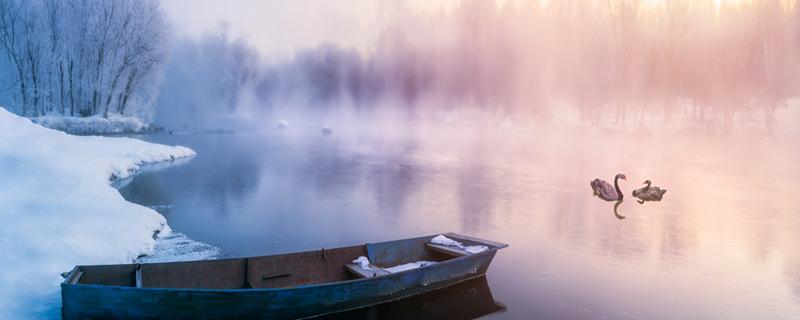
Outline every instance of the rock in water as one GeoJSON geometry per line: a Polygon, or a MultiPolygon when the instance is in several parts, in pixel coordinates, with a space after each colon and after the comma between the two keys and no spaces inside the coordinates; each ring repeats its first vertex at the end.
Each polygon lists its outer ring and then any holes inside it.
{"type": "Polygon", "coordinates": [[[290,125],[288,121],[284,119],[283,119],[279,121],[278,120],[277,127],[280,129],[285,129],[289,127],[290,125]]]}

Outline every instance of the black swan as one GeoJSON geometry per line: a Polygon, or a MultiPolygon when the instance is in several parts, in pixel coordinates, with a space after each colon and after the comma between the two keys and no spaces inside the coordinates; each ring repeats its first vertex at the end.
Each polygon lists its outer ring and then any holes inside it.
{"type": "Polygon", "coordinates": [[[634,190],[631,194],[635,197],[640,199],[636,201],[642,204],[646,201],[661,201],[663,197],[667,190],[666,189],[662,189],[656,186],[651,186],[651,180],[647,180],[643,182],[646,186],[642,188],[634,190]]]}
{"type": "Polygon", "coordinates": [[[593,190],[593,194],[606,201],[616,201],[623,200],[623,195],[619,188],[618,179],[627,180],[624,174],[620,173],[615,176],[613,188],[608,182],[600,179],[595,179],[589,183],[593,190]]]}

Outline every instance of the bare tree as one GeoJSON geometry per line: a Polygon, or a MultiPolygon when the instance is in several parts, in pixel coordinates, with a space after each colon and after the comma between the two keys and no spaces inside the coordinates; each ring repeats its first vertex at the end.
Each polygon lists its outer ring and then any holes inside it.
{"type": "Polygon", "coordinates": [[[155,90],[155,77],[160,71],[164,59],[165,35],[165,22],[157,0],[128,1],[124,0],[28,0],[0,0],[0,47],[5,53],[10,67],[16,71],[13,81],[19,89],[12,97],[22,103],[12,107],[23,115],[36,116],[51,112],[66,115],[100,115],[107,117],[111,113],[123,113],[130,110],[128,106],[133,97],[138,97],[143,107],[148,108],[155,90]]]}

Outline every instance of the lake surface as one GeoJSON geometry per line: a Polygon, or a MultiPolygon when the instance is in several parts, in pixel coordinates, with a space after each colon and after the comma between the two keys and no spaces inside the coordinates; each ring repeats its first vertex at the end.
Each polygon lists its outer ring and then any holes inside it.
{"type": "MultiPolygon", "coordinates": [[[[367,131],[334,129],[334,135],[324,136],[312,127],[269,128],[260,132],[228,134],[159,134],[139,137],[148,141],[192,147],[199,155],[183,164],[138,175],[120,191],[128,200],[155,208],[165,216],[172,229],[219,248],[223,257],[261,255],[382,241],[436,233],[457,232],[511,244],[499,252],[489,270],[486,283],[473,284],[484,298],[505,304],[505,311],[487,310],[488,318],[641,319],[800,319],[800,134],[793,128],[797,115],[772,129],[692,130],[603,129],[595,127],[544,127],[510,130],[481,126],[454,129],[430,128],[389,135],[367,131]],[[627,197],[614,214],[614,203],[593,197],[588,181],[597,177],[611,181],[620,171],[629,177],[620,186],[627,197]],[[647,179],[668,190],[663,201],[640,204],[630,199],[630,192],[647,179]]],[[[387,318],[410,308],[401,305],[379,311],[387,318]]],[[[453,317],[473,317],[481,313],[455,313],[453,317]]],[[[442,305],[459,305],[451,299],[442,305]]],[[[432,296],[434,305],[443,298],[432,296]]]]}

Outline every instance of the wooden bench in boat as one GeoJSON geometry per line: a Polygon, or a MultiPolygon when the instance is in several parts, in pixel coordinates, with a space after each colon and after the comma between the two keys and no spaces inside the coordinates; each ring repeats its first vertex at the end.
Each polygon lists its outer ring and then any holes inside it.
{"type": "MultiPolygon", "coordinates": [[[[377,266],[370,264],[370,270],[365,270],[360,267],[360,265],[351,263],[344,266],[348,272],[360,278],[369,278],[391,274],[389,272],[377,266]]],[[[427,248],[433,251],[454,257],[460,257],[470,255],[470,253],[461,248],[430,243],[426,243],[427,248]]]]}
{"type": "Polygon", "coordinates": [[[470,253],[460,248],[451,246],[446,246],[437,244],[427,243],[426,245],[430,250],[451,256],[458,257],[470,255],[470,253]]]}
{"type": "Polygon", "coordinates": [[[371,278],[390,274],[389,272],[381,268],[374,265],[370,265],[371,270],[365,270],[360,267],[360,265],[351,263],[344,266],[347,271],[356,276],[360,278],[371,278]]]}

